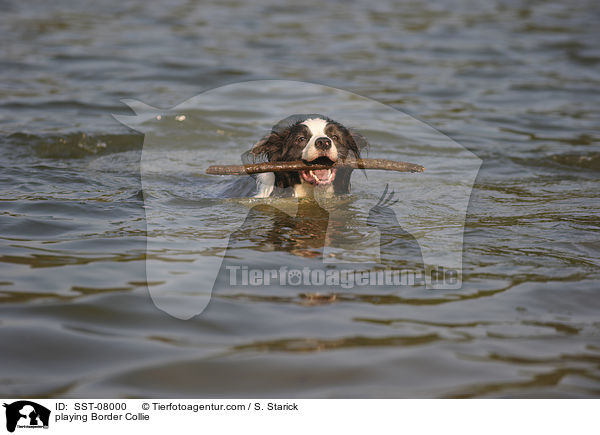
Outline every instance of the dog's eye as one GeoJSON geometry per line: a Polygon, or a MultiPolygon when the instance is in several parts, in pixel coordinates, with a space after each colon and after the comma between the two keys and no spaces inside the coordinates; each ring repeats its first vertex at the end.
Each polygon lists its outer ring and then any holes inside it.
{"type": "Polygon", "coordinates": [[[339,141],[339,137],[338,135],[334,135],[332,136],[333,140],[338,141],[339,141]]]}
{"type": "Polygon", "coordinates": [[[299,143],[305,140],[306,139],[302,136],[301,136],[296,139],[296,143],[299,143]]]}

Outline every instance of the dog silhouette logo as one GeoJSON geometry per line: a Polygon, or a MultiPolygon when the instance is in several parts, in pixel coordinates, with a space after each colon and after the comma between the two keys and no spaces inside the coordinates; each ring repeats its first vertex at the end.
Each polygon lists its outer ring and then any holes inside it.
{"type": "Polygon", "coordinates": [[[9,432],[14,432],[17,427],[22,428],[48,428],[50,415],[51,411],[45,407],[34,402],[25,400],[23,400],[3,405],[6,409],[6,427],[9,432]]]}
{"type": "MultiPolygon", "coordinates": [[[[457,290],[462,287],[463,236],[471,192],[482,161],[465,147],[423,122],[395,108],[350,92],[316,84],[285,80],[260,80],[228,84],[202,93],[168,109],[155,108],[137,100],[122,100],[133,111],[134,115],[113,115],[118,121],[144,135],[139,165],[146,230],[146,278],[149,295],[157,308],[178,319],[186,320],[204,312],[214,291],[227,287],[232,275],[248,273],[260,262],[273,270],[284,270],[290,261],[314,269],[316,277],[330,270],[379,271],[411,271],[417,285],[428,289],[457,290]],[[278,135],[299,120],[330,117],[347,127],[355,142],[370,142],[372,157],[406,158],[428,169],[417,176],[380,171],[354,171],[351,181],[351,193],[332,197],[316,189],[314,197],[318,207],[294,195],[287,182],[271,183],[271,176],[256,177],[246,174],[237,179],[204,177],[204,169],[211,163],[248,163],[270,157],[255,153],[274,130],[278,135]]],[[[283,284],[302,287],[308,280],[294,268],[285,270],[283,284]]],[[[399,286],[395,281],[387,287],[399,286]]]]}

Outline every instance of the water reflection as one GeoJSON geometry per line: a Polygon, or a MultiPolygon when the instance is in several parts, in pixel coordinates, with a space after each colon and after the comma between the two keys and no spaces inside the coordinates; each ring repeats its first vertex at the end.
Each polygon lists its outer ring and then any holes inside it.
{"type": "Polygon", "coordinates": [[[365,297],[369,294],[401,290],[403,286],[425,286],[425,272],[419,244],[413,236],[403,229],[394,211],[388,204],[395,201],[394,194],[386,188],[379,202],[366,214],[352,206],[351,196],[323,203],[311,197],[299,200],[296,214],[291,215],[269,204],[261,204],[252,208],[241,226],[231,234],[226,252],[213,291],[235,288],[242,292],[253,286],[284,288],[302,289],[302,303],[328,303],[336,300],[335,292],[345,292],[349,289],[361,289],[365,297]],[[378,244],[377,249],[380,253],[378,261],[357,262],[337,261],[336,256],[344,246],[353,245],[352,240],[363,241],[370,238],[378,244]]]}

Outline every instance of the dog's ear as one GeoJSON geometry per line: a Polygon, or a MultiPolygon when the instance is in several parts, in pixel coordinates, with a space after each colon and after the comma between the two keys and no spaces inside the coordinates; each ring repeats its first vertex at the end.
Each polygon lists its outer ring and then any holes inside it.
{"type": "Polygon", "coordinates": [[[364,136],[354,129],[350,128],[348,130],[349,136],[349,140],[348,147],[356,158],[360,158],[362,152],[368,152],[369,145],[368,142],[364,136]]]}
{"type": "Polygon", "coordinates": [[[260,140],[256,143],[254,145],[248,153],[251,158],[255,161],[264,160],[270,161],[277,154],[281,154],[283,142],[287,136],[286,131],[271,131],[271,133],[260,140]]]}
{"type": "Polygon", "coordinates": [[[271,135],[272,137],[273,133],[268,134],[270,135],[265,136],[258,141],[253,146],[250,150],[250,154],[257,158],[263,156],[268,158],[271,153],[270,148],[271,148],[269,144],[272,140],[271,135]]]}

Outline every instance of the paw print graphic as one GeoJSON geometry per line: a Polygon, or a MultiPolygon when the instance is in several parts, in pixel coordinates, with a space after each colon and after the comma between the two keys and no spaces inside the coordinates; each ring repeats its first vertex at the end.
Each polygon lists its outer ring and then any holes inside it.
{"type": "Polygon", "coordinates": [[[290,270],[288,273],[288,283],[292,285],[299,285],[301,282],[301,272],[298,270],[290,270]]]}

